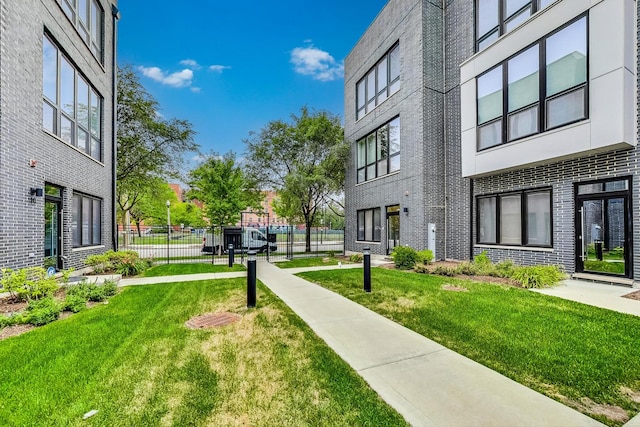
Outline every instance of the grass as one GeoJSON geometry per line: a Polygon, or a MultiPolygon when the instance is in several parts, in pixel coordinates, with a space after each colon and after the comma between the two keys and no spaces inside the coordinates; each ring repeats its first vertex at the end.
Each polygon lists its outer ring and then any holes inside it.
{"type": "Polygon", "coordinates": [[[601,261],[597,260],[593,260],[591,261],[584,261],[584,270],[589,271],[602,272],[623,275],[625,274],[625,262],[609,262],[605,260],[601,261]]]}
{"type": "Polygon", "coordinates": [[[308,267],[323,266],[332,265],[336,265],[340,262],[343,264],[351,264],[351,262],[345,260],[332,257],[308,257],[304,258],[296,258],[288,261],[278,262],[274,264],[281,268],[291,268],[308,267]]]}
{"type": "Polygon", "coordinates": [[[610,425],[622,425],[624,420],[640,412],[640,318],[507,286],[487,284],[442,277],[379,269],[372,269],[372,294],[362,292],[362,270],[338,270],[307,272],[299,275],[349,298],[441,344],[515,380],[610,425]],[[465,287],[468,292],[454,292],[441,289],[446,284],[465,287]]]}
{"type": "Polygon", "coordinates": [[[130,426],[173,425],[178,426],[241,425],[406,425],[403,419],[380,399],[377,394],[276,297],[260,284],[258,288],[258,308],[250,310],[245,309],[244,279],[235,279],[132,287],[124,290],[105,304],[19,336],[0,341],[0,425],[130,426]],[[196,314],[229,310],[242,316],[240,322],[220,328],[204,330],[188,330],[183,323],[196,314]],[[94,408],[100,412],[83,422],[82,415],[94,408]]]}
{"type": "Polygon", "coordinates": [[[146,270],[143,275],[145,277],[150,277],[167,276],[189,274],[213,273],[245,271],[246,269],[242,264],[234,264],[232,268],[229,268],[228,265],[217,265],[202,263],[197,263],[195,264],[167,264],[157,265],[146,270]]]}

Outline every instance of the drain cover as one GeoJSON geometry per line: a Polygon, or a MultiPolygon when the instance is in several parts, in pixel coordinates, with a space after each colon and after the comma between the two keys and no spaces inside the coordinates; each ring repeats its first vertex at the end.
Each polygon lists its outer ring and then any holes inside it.
{"type": "Polygon", "coordinates": [[[236,322],[241,319],[241,316],[237,314],[226,312],[221,312],[217,313],[209,313],[194,317],[189,320],[185,323],[186,327],[191,329],[210,328],[224,326],[236,322]]]}

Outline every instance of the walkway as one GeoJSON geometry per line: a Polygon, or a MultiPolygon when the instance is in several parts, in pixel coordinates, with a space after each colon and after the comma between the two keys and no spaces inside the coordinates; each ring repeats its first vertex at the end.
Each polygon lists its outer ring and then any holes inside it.
{"type": "MultiPolygon", "coordinates": [[[[303,271],[343,268],[361,268],[363,264],[282,269],[265,262],[258,262],[257,277],[295,312],[341,357],[357,371],[381,397],[415,426],[603,426],[600,423],[513,381],[339,295],[293,275],[303,271]]],[[[536,290],[537,292],[625,313],[640,316],[640,302],[620,297],[635,290],[629,288],[567,279],[560,287],[536,290]]],[[[229,272],[143,278],[122,279],[119,285],[124,286],[244,277],[247,272],[229,272]]],[[[626,427],[640,427],[640,414],[624,425],[626,427]]]]}
{"type": "Polygon", "coordinates": [[[257,271],[258,278],[287,304],[295,312],[342,358],[365,379],[380,396],[415,426],[598,426],[602,424],[543,395],[521,385],[341,296],[293,275],[289,272],[267,263],[259,263],[257,271]]]}

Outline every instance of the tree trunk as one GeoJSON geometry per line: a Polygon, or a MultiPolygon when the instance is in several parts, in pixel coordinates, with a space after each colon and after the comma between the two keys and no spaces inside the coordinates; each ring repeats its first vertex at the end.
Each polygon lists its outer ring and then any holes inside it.
{"type": "Polygon", "coordinates": [[[305,221],[305,229],[306,227],[305,234],[305,252],[311,252],[311,231],[312,223],[310,220],[306,220],[308,221],[305,221]]]}

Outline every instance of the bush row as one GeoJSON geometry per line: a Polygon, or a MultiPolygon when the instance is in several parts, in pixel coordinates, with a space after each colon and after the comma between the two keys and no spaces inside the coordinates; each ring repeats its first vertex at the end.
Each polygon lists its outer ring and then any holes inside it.
{"type": "Polygon", "coordinates": [[[96,274],[100,274],[108,272],[114,272],[126,276],[130,276],[139,274],[143,272],[148,268],[152,266],[153,261],[139,258],[138,253],[134,251],[116,251],[110,250],[102,254],[91,255],[85,259],[85,265],[92,267],[96,274]]]}
{"type": "Polygon", "coordinates": [[[448,276],[463,275],[475,276],[475,275],[507,278],[515,281],[525,288],[537,288],[555,286],[566,277],[560,266],[552,265],[519,266],[509,259],[496,264],[492,262],[485,251],[476,256],[472,262],[463,262],[454,266],[429,266],[433,259],[433,255],[430,250],[418,251],[408,246],[398,246],[393,250],[392,257],[397,268],[404,269],[412,269],[417,272],[448,276]]]}
{"type": "Polygon", "coordinates": [[[58,319],[59,315],[62,311],[70,311],[76,313],[85,309],[88,301],[98,302],[103,301],[116,294],[117,290],[117,284],[113,281],[106,281],[101,286],[94,283],[81,282],[77,284],[66,286],[66,298],[62,301],[57,301],[51,294],[39,299],[30,299],[26,308],[23,313],[17,313],[10,316],[0,316],[0,328],[18,324],[32,324],[36,326],[40,326],[51,322],[58,319]]]}

